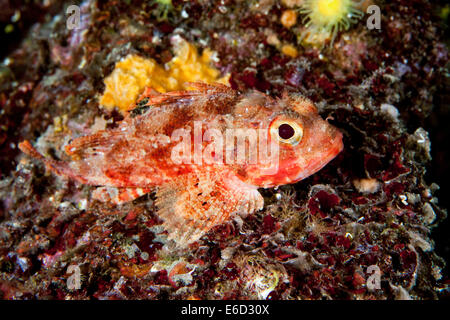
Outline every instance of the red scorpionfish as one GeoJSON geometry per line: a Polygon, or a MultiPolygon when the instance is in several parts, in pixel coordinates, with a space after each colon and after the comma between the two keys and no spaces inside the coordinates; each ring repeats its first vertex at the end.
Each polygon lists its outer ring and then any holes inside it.
{"type": "Polygon", "coordinates": [[[224,85],[215,84],[191,83],[196,90],[163,93],[147,88],[117,127],[74,139],[64,150],[72,157],[72,161],[58,161],[44,157],[26,140],[18,146],[25,153],[44,162],[47,168],[56,174],[70,178],[84,184],[97,186],[92,195],[93,199],[113,202],[117,204],[130,201],[156,189],[158,214],[163,220],[169,239],[173,239],[178,245],[185,246],[196,241],[209,230],[236,215],[245,216],[263,208],[264,200],[258,189],[294,183],[314,174],[327,164],[343,149],[342,134],[337,129],[321,118],[312,102],[302,97],[285,95],[277,100],[260,92],[254,91],[243,94],[224,85]]]}

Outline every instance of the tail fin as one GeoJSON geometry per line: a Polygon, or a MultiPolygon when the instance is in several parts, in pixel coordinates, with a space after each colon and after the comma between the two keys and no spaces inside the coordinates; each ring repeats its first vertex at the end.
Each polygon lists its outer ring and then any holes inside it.
{"type": "Polygon", "coordinates": [[[26,140],[18,144],[19,149],[26,154],[32,157],[41,161],[46,165],[47,169],[53,172],[58,175],[65,176],[72,178],[82,183],[87,183],[87,180],[74,172],[68,165],[68,164],[62,161],[58,161],[51,159],[45,157],[34,148],[29,141],[26,140]]]}
{"type": "Polygon", "coordinates": [[[26,154],[34,158],[41,160],[45,162],[45,157],[36,150],[31,144],[28,140],[26,140],[18,144],[19,149],[26,154]]]}

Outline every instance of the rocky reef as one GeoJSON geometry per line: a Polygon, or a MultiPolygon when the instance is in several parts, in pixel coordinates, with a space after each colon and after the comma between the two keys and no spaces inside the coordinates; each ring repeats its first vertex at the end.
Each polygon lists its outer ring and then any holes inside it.
{"type": "Polygon", "coordinates": [[[445,1],[359,1],[334,1],[336,7],[313,7],[314,1],[272,0],[250,1],[229,0],[161,1],[33,1],[27,6],[3,0],[0,17],[5,45],[0,71],[0,299],[436,299],[448,297],[448,276],[444,270],[449,251],[443,228],[434,242],[432,230],[440,224],[446,227],[446,194],[441,191],[442,203],[438,203],[439,184],[447,191],[448,182],[442,177],[449,165],[443,120],[448,119],[448,50],[445,36],[449,7],[445,1]],[[255,89],[277,97],[284,92],[302,94],[314,101],[321,114],[344,133],[344,151],[321,171],[297,184],[262,190],[266,206],[257,214],[218,226],[186,250],[170,251],[165,246],[165,234],[155,208],[153,193],[119,206],[90,199],[93,188],[48,173],[43,165],[19,152],[18,143],[27,139],[52,158],[65,159],[63,148],[72,138],[115,126],[123,118],[120,91],[133,83],[132,100],[147,85],[160,85],[161,90],[178,89],[188,80],[219,81],[241,91],[255,89]],[[380,28],[368,29],[368,8],[375,5],[380,9],[380,28]],[[68,27],[68,6],[76,4],[80,14],[74,29],[68,27]],[[313,25],[330,16],[338,27],[313,25]],[[368,285],[377,272],[381,282],[368,285]],[[351,21],[342,21],[349,14],[353,14],[351,21]],[[21,40],[14,42],[11,33],[21,40]]]}

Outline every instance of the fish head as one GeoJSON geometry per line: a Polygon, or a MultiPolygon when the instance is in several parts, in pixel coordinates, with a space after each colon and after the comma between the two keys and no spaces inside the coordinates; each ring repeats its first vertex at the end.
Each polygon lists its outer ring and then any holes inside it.
{"type": "Polygon", "coordinates": [[[246,172],[249,182],[254,185],[265,188],[294,183],[303,179],[315,173],[321,169],[341,152],[343,148],[342,133],[319,115],[317,109],[311,101],[303,97],[295,97],[284,95],[282,99],[276,101],[274,111],[267,121],[268,128],[267,132],[269,145],[266,150],[270,151],[271,146],[278,146],[278,150],[275,155],[269,152],[266,160],[260,146],[260,153],[262,157],[257,165],[251,165],[246,168],[246,172]]]}

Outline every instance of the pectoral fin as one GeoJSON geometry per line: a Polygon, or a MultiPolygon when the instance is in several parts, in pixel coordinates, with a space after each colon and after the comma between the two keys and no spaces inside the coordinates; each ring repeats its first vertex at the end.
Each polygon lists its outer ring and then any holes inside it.
{"type": "Polygon", "coordinates": [[[225,222],[234,214],[246,215],[262,209],[264,201],[257,189],[244,183],[232,174],[219,175],[211,173],[206,173],[198,175],[187,175],[179,178],[158,188],[156,204],[158,208],[158,214],[164,221],[163,225],[169,233],[169,239],[173,239],[179,247],[183,247],[197,240],[215,226],[225,222]]]}

